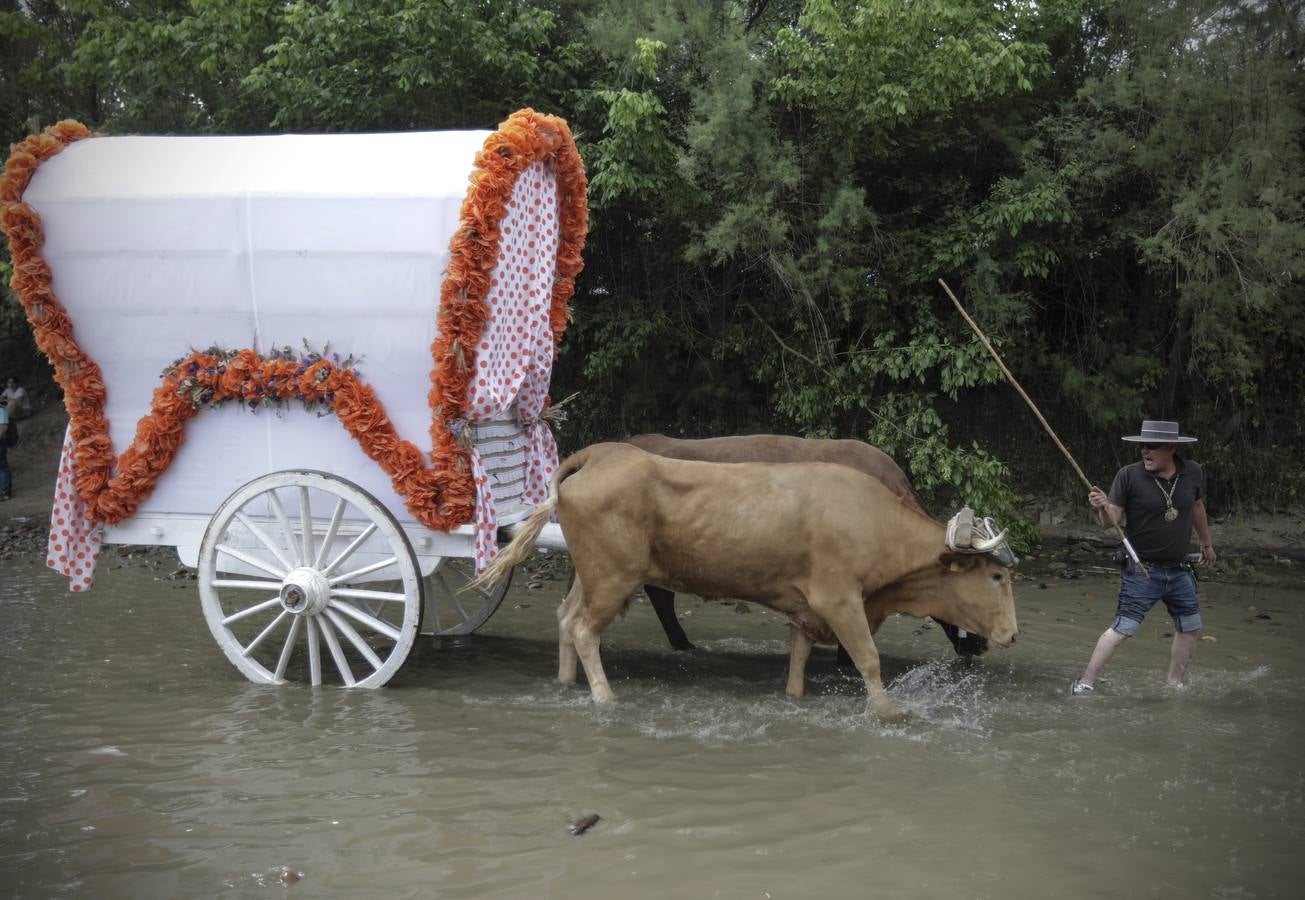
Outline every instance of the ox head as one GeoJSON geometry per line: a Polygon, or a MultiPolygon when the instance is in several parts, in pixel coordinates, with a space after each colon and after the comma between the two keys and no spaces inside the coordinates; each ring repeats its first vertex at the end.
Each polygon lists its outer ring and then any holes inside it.
{"type": "Polygon", "coordinates": [[[1017,561],[1005,540],[1006,530],[999,531],[991,518],[978,518],[967,506],[948,522],[945,540],[946,548],[939,558],[942,569],[943,598],[947,604],[946,618],[964,629],[983,635],[1004,648],[1014,642],[1017,631],[1011,567],[1017,561]]]}
{"type": "Polygon", "coordinates": [[[946,525],[945,544],[948,550],[963,554],[989,554],[1004,566],[1013,567],[1018,561],[1005,539],[1008,529],[998,530],[992,517],[977,517],[971,508],[963,507],[946,525]]]}

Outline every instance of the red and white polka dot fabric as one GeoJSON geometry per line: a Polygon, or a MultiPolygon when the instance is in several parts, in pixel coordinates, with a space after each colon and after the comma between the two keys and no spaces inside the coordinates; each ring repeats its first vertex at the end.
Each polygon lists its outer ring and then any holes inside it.
{"type": "MultiPolygon", "coordinates": [[[[503,417],[513,408],[529,436],[524,504],[531,506],[544,502],[559,454],[548,425],[539,418],[548,392],[554,355],[550,314],[559,239],[556,179],[548,167],[537,161],[519,175],[506,213],[500,224],[499,254],[487,298],[491,314],[476,354],[476,374],[467,400],[472,423],[503,417]]],[[[481,572],[497,551],[495,510],[487,472],[475,448],[471,455],[477,495],[476,516],[475,566],[481,572]]]]}
{"type": "Polygon", "coordinates": [[[102,526],[87,519],[85,504],[76,492],[73,482],[73,445],[70,427],[66,432],[62,450],[47,548],[47,566],[69,578],[69,589],[76,593],[91,588],[102,544],[103,532],[102,526]]]}

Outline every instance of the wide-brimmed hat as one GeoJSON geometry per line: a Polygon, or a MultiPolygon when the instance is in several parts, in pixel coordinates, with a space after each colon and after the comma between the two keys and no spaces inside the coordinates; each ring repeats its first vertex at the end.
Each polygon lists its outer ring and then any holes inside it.
{"type": "Polygon", "coordinates": [[[1197,442],[1197,438],[1179,434],[1179,426],[1176,421],[1144,420],[1141,425],[1140,434],[1133,436],[1123,436],[1121,440],[1137,443],[1174,444],[1197,442]]]}

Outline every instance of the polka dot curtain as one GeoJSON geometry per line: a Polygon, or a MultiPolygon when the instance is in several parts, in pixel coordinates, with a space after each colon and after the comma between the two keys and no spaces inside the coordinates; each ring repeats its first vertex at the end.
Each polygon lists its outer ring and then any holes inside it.
{"type": "MultiPolygon", "coordinates": [[[[492,314],[477,349],[476,373],[468,400],[472,423],[503,417],[513,411],[529,435],[524,503],[530,507],[545,501],[559,454],[548,424],[540,419],[547,396],[554,355],[550,315],[559,236],[556,181],[547,165],[536,161],[519,176],[500,228],[499,255],[487,299],[492,314]]],[[[475,566],[481,572],[497,552],[496,515],[490,481],[478,452],[473,447],[471,457],[477,495],[476,512],[475,566]]]]}
{"type": "Polygon", "coordinates": [[[51,515],[51,524],[47,547],[47,566],[68,578],[70,591],[77,592],[87,590],[92,585],[101,547],[103,534],[102,526],[86,517],[86,507],[76,492],[73,479],[73,442],[70,427],[65,434],[51,515]]]}

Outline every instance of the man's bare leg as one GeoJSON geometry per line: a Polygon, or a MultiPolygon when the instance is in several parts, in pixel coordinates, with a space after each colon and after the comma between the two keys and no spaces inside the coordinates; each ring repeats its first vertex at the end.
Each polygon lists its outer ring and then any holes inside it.
{"type": "Polygon", "coordinates": [[[1183,686],[1186,669],[1194,652],[1200,633],[1199,631],[1183,632],[1176,631],[1171,646],[1171,660],[1167,680],[1168,685],[1175,688],[1183,686]]]}
{"type": "Polygon", "coordinates": [[[1118,647],[1127,640],[1129,636],[1116,631],[1112,628],[1108,628],[1099,638],[1086,668],[1078,680],[1082,685],[1093,686],[1098,674],[1110,659],[1118,647]]]}

